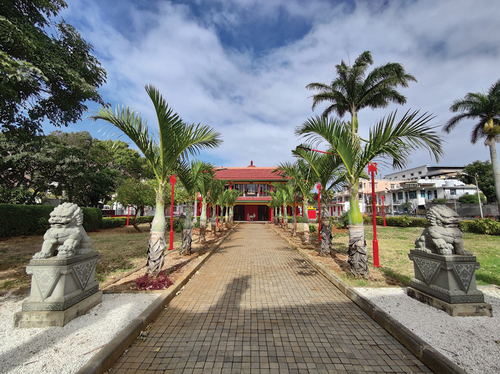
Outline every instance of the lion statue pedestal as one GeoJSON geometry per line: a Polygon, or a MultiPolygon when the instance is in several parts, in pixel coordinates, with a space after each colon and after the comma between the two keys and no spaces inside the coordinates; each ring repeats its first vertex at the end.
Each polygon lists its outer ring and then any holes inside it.
{"type": "Polygon", "coordinates": [[[430,208],[427,213],[428,227],[424,229],[422,234],[415,242],[415,249],[410,251],[409,257],[414,263],[415,278],[411,279],[411,286],[406,290],[409,296],[429,305],[445,311],[452,316],[492,316],[492,306],[484,302],[484,294],[476,288],[475,270],[479,268],[479,264],[471,253],[464,249],[462,237],[462,233],[458,227],[459,217],[454,211],[444,205],[437,205],[430,208]]]}
{"type": "Polygon", "coordinates": [[[44,236],[44,241],[41,251],[35,254],[26,269],[27,273],[32,275],[30,296],[24,300],[21,312],[16,313],[14,320],[14,325],[21,328],[55,326],[63,326],[73,319],[84,314],[102,301],[102,291],[99,291],[99,286],[95,279],[95,267],[100,258],[99,253],[93,249],[91,238],[86,233],[82,226],[83,214],[80,208],[76,204],[65,203],[55,208],[51,213],[49,221],[51,227],[44,236]]]}

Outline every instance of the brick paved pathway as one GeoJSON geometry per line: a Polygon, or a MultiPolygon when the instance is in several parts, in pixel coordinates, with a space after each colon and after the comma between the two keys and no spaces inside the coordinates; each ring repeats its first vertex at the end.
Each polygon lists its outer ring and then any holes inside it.
{"type": "Polygon", "coordinates": [[[234,232],[191,280],[184,289],[157,318],[144,341],[136,341],[116,363],[110,373],[384,373],[431,372],[423,364],[370,318],[325,278],[319,274],[265,224],[241,224],[234,232]]]}

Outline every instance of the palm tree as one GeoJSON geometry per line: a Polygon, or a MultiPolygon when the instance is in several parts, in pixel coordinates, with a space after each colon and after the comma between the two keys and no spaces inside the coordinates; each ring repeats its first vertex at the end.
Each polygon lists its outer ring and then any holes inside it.
{"type": "Polygon", "coordinates": [[[158,188],[156,192],[156,207],[155,214],[152,224],[148,252],[147,273],[156,276],[161,271],[164,261],[165,237],[165,189],[170,176],[179,169],[186,168],[188,154],[194,154],[203,149],[217,147],[222,141],[219,133],[209,126],[199,124],[197,125],[184,123],[177,113],[170,108],[157,89],[151,85],[146,85],[145,89],[153,103],[158,121],[159,130],[157,139],[149,133],[146,121],[142,119],[141,115],[127,106],[117,107],[115,111],[107,107],[100,108],[91,118],[95,120],[101,119],[110,123],[119,129],[135,143],[150,165],[158,181],[158,188]]]}
{"type": "Polygon", "coordinates": [[[373,63],[371,51],[365,51],[357,58],[351,67],[342,60],[340,64],[336,66],[337,76],[330,84],[316,83],[311,83],[306,86],[307,89],[321,91],[313,96],[313,102],[312,109],[322,102],[332,103],[323,112],[322,116],[326,117],[333,113],[337,113],[341,119],[348,111],[351,116],[351,129],[356,134],[358,130],[357,112],[367,106],[373,109],[386,107],[392,102],[399,104],[405,104],[407,99],[396,90],[397,86],[407,87],[410,81],[416,81],[415,77],[407,73],[402,65],[398,63],[389,63],[375,68],[367,75],[367,70],[373,63]]]}
{"type": "MultiPolygon", "coordinates": [[[[296,190],[294,184],[289,182],[285,183],[277,183],[273,184],[277,194],[280,196],[280,201],[282,206],[283,214],[283,226],[286,231],[288,228],[288,220],[287,207],[293,207],[295,202],[296,194],[296,190]]],[[[292,234],[295,229],[295,211],[293,208],[293,217],[294,217],[292,234]]]]}
{"type": "Polygon", "coordinates": [[[178,175],[179,179],[185,188],[188,196],[186,208],[186,217],[185,217],[182,235],[181,254],[191,254],[191,249],[193,228],[192,215],[192,211],[194,200],[197,196],[198,192],[198,185],[201,178],[210,178],[204,175],[212,170],[212,165],[196,160],[192,160],[189,169],[178,169],[178,175]]]}
{"type": "MultiPolygon", "coordinates": [[[[314,180],[320,183],[322,196],[325,196],[327,193],[344,180],[345,176],[341,160],[329,154],[320,154],[310,149],[306,145],[302,145],[292,152],[297,156],[305,160],[309,165],[314,180]]],[[[329,255],[331,251],[331,224],[327,207],[327,198],[321,198],[321,216],[319,220],[321,224],[319,235],[321,235],[321,240],[320,255],[325,256],[329,255]]]]}
{"type": "Polygon", "coordinates": [[[207,206],[209,197],[210,185],[215,175],[212,165],[210,171],[203,173],[203,177],[198,179],[198,192],[200,192],[202,199],[202,207],[200,217],[200,228],[199,237],[198,241],[202,243],[206,241],[207,212],[207,206]]]}
{"type": "Polygon", "coordinates": [[[304,159],[299,159],[294,163],[286,162],[279,165],[277,169],[272,172],[281,171],[283,176],[293,179],[294,182],[299,191],[302,196],[303,227],[304,235],[304,243],[308,244],[310,241],[309,225],[308,210],[309,199],[311,196],[311,192],[317,180],[313,171],[311,174],[311,167],[304,159]]]}
{"type": "Polygon", "coordinates": [[[226,208],[226,222],[229,226],[234,222],[233,209],[239,196],[243,193],[239,191],[234,189],[229,189],[225,191],[224,192],[224,200],[226,208]]]}
{"type": "Polygon", "coordinates": [[[444,127],[443,130],[448,133],[461,121],[465,119],[479,120],[475,125],[471,133],[471,143],[474,144],[481,138],[486,138],[484,144],[489,147],[497,200],[500,210],[500,168],[499,166],[496,145],[500,131],[500,79],[489,88],[488,94],[480,93],[469,93],[462,99],[457,99],[449,109],[453,112],[462,112],[451,118],[444,127]]]}
{"type": "Polygon", "coordinates": [[[209,203],[213,208],[211,220],[211,228],[212,232],[216,237],[217,231],[216,223],[217,219],[217,206],[220,202],[221,197],[224,192],[224,188],[228,181],[224,180],[220,180],[212,179],[210,183],[210,188],[209,203]]]}
{"type": "Polygon", "coordinates": [[[275,224],[282,224],[283,220],[282,211],[281,209],[284,203],[284,200],[283,191],[281,190],[273,183],[273,190],[268,194],[271,196],[272,202],[271,200],[271,205],[276,211],[275,215],[274,213],[274,218],[275,224]]]}
{"type": "Polygon", "coordinates": [[[358,194],[359,179],[367,174],[365,170],[368,163],[377,159],[391,160],[393,168],[404,168],[409,161],[411,154],[415,149],[424,148],[438,161],[442,153],[441,140],[432,127],[426,124],[433,118],[428,114],[419,115],[417,111],[406,113],[400,120],[396,122],[396,112],[381,120],[370,130],[368,139],[365,143],[349,129],[344,122],[317,116],[309,119],[296,130],[296,134],[304,137],[312,144],[327,142],[329,155],[335,163],[342,163],[345,170],[345,178],[350,190],[349,235],[349,263],[353,274],[357,276],[368,276],[368,271],[366,249],[366,242],[364,237],[363,218],[359,207],[358,194]]]}

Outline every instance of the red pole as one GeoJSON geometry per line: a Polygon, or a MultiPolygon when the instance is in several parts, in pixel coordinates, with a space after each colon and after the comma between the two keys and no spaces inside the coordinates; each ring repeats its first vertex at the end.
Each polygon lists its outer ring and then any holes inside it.
{"type": "Polygon", "coordinates": [[[385,197],[384,195],[380,196],[382,197],[383,213],[383,221],[384,227],[386,227],[385,212],[385,197]]]}
{"type": "Polygon", "coordinates": [[[297,231],[297,202],[295,199],[294,210],[294,214],[296,222],[295,223],[295,231],[297,231]]]}
{"type": "Polygon", "coordinates": [[[318,183],[317,185],[318,193],[318,205],[319,209],[318,228],[318,241],[321,242],[321,237],[320,233],[321,227],[321,184],[318,183]]]}
{"type": "MultiPolygon", "coordinates": [[[[273,208],[269,207],[271,208],[270,213],[270,222],[273,222],[273,208]]],[[[272,194],[273,190],[273,186],[271,185],[270,193],[271,192],[272,194]]]]}
{"type": "Polygon", "coordinates": [[[130,205],[128,205],[128,209],[127,220],[127,226],[129,226],[129,222],[130,210],[130,205]]]}
{"type": "Polygon", "coordinates": [[[174,186],[176,182],[176,175],[172,175],[170,178],[171,188],[171,218],[170,227],[169,246],[169,250],[173,250],[173,241],[174,237],[173,226],[173,218],[174,198],[174,186]]]}
{"type": "Polygon", "coordinates": [[[372,190],[372,200],[373,222],[373,249],[374,267],[380,267],[379,262],[379,253],[378,242],[376,232],[376,198],[375,189],[374,174],[377,173],[377,163],[368,163],[368,170],[371,174],[372,190]]]}
{"type": "Polygon", "coordinates": [[[219,207],[217,204],[216,206],[217,222],[217,229],[219,226],[219,207]]]}

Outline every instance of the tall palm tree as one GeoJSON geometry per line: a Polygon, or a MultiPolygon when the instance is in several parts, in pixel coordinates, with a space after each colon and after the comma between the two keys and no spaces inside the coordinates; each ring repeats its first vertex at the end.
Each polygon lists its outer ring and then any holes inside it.
{"type": "MultiPolygon", "coordinates": [[[[277,183],[273,184],[277,194],[280,196],[280,201],[282,206],[283,216],[283,226],[286,231],[288,228],[288,219],[287,208],[294,206],[296,196],[296,192],[295,185],[289,182],[285,183],[277,183]]],[[[295,210],[293,209],[293,216],[295,220],[295,210]]]]}
{"type": "MultiPolygon", "coordinates": [[[[302,145],[292,152],[292,153],[306,161],[309,165],[313,179],[320,183],[322,196],[324,196],[331,190],[340,183],[344,181],[345,175],[341,160],[336,157],[331,157],[333,154],[323,154],[310,150],[306,145],[302,145]]],[[[320,255],[326,256],[330,254],[331,250],[331,224],[327,207],[327,198],[321,198],[321,217],[318,218],[321,223],[320,233],[321,237],[320,255]]]]}
{"type": "Polygon", "coordinates": [[[367,70],[373,63],[371,51],[366,51],[357,57],[352,67],[342,60],[340,64],[336,66],[337,76],[330,84],[316,83],[311,83],[306,86],[307,89],[321,91],[313,96],[313,111],[317,105],[323,102],[331,103],[323,112],[322,116],[327,117],[334,112],[341,118],[348,112],[351,116],[351,129],[356,134],[358,130],[357,112],[362,108],[369,107],[373,109],[386,107],[392,102],[399,104],[405,104],[407,99],[396,90],[397,86],[407,87],[410,81],[416,81],[415,77],[407,73],[402,65],[398,63],[389,63],[375,68],[367,74],[367,70]]]}
{"type": "Polygon", "coordinates": [[[229,189],[225,191],[224,192],[224,200],[226,208],[226,223],[230,226],[234,221],[233,209],[239,196],[243,193],[242,192],[234,189],[229,189]]]}
{"type": "Polygon", "coordinates": [[[442,153],[441,140],[432,126],[427,126],[432,116],[425,114],[419,116],[418,111],[407,112],[400,120],[396,121],[396,112],[381,120],[370,130],[368,139],[365,143],[347,127],[344,122],[317,116],[309,119],[296,130],[296,134],[304,137],[312,144],[326,142],[330,156],[335,162],[341,162],[345,169],[345,179],[350,189],[349,234],[349,263],[353,274],[357,276],[368,276],[367,258],[362,215],[359,207],[358,192],[359,179],[367,174],[365,170],[368,163],[378,159],[392,161],[393,168],[403,168],[409,161],[413,151],[420,148],[427,149],[431,155],[438,161],[442,153]]]}
{"type": "Polygon", "coordinates": [[[162,268],[164,261],[165,237],[165,190],[170,175],[175,174],[177,170],[187,168],[187,159],[190,154],[194,154],[203,149],[217,147],[222,141],[219,133],[209,126],[198,124],[186,124],[168,105],[158,90],[153,85],[146,85],[145,89],[153,103],[158,121],[159,130],[157,138],[149,133],[147,124],[140,114],[126,106],[117,107],[115,111],[107,107],[100,108],[91,118],[95,120],[105,120],[119,129],[134,142],[143,154],[150,165],[159,183],[156,193],[156,207],[155,214],[152,224],[148,252],[147,272],[151,275],[158,275],[162,268]]]}
{"type": "Polygon", "coordinates": [[[186,217],[185,217],[182,235],[181,254],[191,254],[192,236],[193,230],[192,211],[194,203],[194,199],[196,199],[198,192],[198,186],[201,178],[210,178],[204,174],[211,172],[212,168],[210,164],[197,160],[192,160],[189,169],[178,169],[178,178],[185,188],[188,196],[186,208],[186,217]]]}
{"type": "Polygon", "coordinates": [[[309,199],[311,198],[311,192],[317,180],[315,172],[311,172],[311,166],[303,159],[299,159],[294,163],[286,162],[280,164],[274,172],[281,171],[282,175],[292,179],[299,190],[302,197],[303,226],[304,236],[304,243],[308,244],[310,241],[309,225],[308,210],[309,199]]]}
{"type": "Polygon", "coordinates": [[[283,191],[278,188],[277,188],[276,184],[273,183],[273,189],[269,194],[271,197],[271,205],[276,211],[274,215],[274,220],[277,225],[282,224],[283,220],[282,210],[281,209],[284,203],[284,200],[283,191]]]}
{"type": "Polygon", "coordinates": [[[465,119],[478,120],[471,133],[471,143],[474,144],[481,138],[486,138],[484,144],[489,147],[497,200],[500,210],[500,170],[496,146],[496,142],[498,141],[500,132],[500,79],[490,87],[487,94],[481,93],[467,93],[463,99],[455,100],[453,104],[449,109],[453,112],[462,112],[451,118],[444,127],[443,129],[447,134],[460,122],[465,119]]]}

